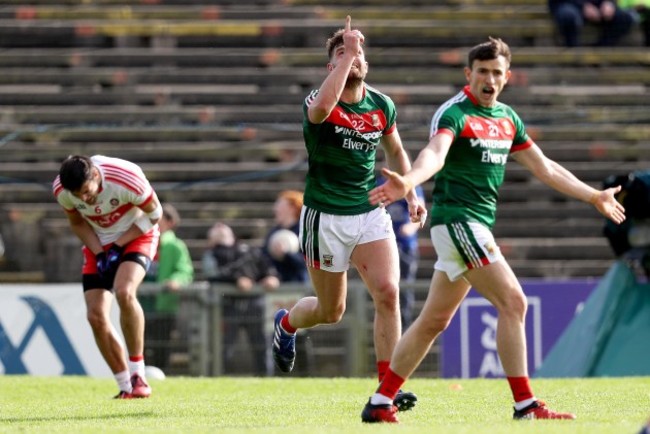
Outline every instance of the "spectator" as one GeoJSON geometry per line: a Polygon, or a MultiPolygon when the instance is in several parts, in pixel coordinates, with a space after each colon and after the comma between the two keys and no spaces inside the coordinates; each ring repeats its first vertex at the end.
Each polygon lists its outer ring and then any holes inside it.
{"type": "MultiPolygon", "coordinates": [[[[420,223],[415,223],[411,221],[408,208],[408,204],[406,200],[402,199],[401,200],[391,203],[385,207],[391,217],[393,228],[396,238],[399,256],[400,272],[400,281],[412,283],[416,280],[419,260],[418,230],[421,228],[420,223]]],[[[415,301],[414,288],[401,286],[399,295],[402,331],[406,330],[413,320],[413,312],[415,301]]],[[[422,187],[418,185],[415,189],[417,197],[422,205],[425,206],[425,200],[422,187]]],[[[378,176],[378,185],[385,183],[385,178],[378,176]]]]}
{"type": "Polygon", "coordinates": [[[155,294],[154,313],[152,317],[151,326],[147,328],[147,337],[162,343],[151,352],[151,364],[164,370],[168,365],[170,349],[169,343],[175,328],[180,297],[179,290],[193,281],[194,273],[191,256],[185,242],[176,236],[174,229],[180,224],[181,218],[175,207],[170,204],[163,204],[163,215],[159,225],[161,235],[159,247],[146,280],[153,280],[160,285],[161,290],[155,294]]]}
{"type": "Polygon", "coordinates": [[[269,232],[266,238],[264,246],[264,251],[270,258],[279,275],[280,281],[285,282],[306,282],[308,278],[305,261],[297,243],[299,231],[299,223],[300,215],[303,203],[303,196],[302,192],[293,190],[285,190],[278,195],[273,208],[275,221],[275,225],[269,232]],[[292,231],[296,236],[296,244],[287,243],[276,237],[274,239],[274,234],[278,234],[283,229],[292,231]]]}
{"type": "Polygon", "coordinates": [[[549,0],[548,4],[551,15],[557,25],[565,46],[570,47],[579,47],[583,27],[588,23],[599,26],[599,35],[596,46],[614,46],[624,36],[629,32],[634,22],[634,17],[630,12],[619,7],[614,0],[549,0]]]}
{"type": "Polygon", "coordinates": [[[250,294],[256,282],[266,291],[275,290],[279,285],[277,272],[266,255],[258,248],[251,247],[244,243],[238,242],[232,229],[226,224],[218,222],[208,232],[208,250],[203,254],[203,274],[209,281],[218,282],[235,283],[239,294],[226,294],[223,299],[224,343],[224,367],[227,372],[231,372],[242,362],[235,358],[235,345],[240,327],[245,331],[252,349],[254,374],[260,376],[267,375],[266,338],[264,327],[265,300],[263,295],[250,294]]]}
{"type": "Polygon", "coordinates": [[[624,9],[631,12],[642,29],[644,38],[644,45],[649,48],[650,44],[650,0],[619,0],[618,5],[624,9]]]}
{"type": "Polygon", "coordinates": [[[618,187],[622,189],[616,196],[626,210],[628,218],[622,224],[618,225],[607,219],[603,231],[617,257],[625,257],[627,262],[634,266],[638,265],[644,272],[646,276],[650,281],[650,170],[641,170],[622,175],[613,175],[606,178],[603,184],[604,189],[618,187]]]}

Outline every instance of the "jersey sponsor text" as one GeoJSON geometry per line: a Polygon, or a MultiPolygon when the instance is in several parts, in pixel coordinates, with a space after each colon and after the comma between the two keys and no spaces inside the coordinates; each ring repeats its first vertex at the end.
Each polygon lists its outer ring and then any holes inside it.
{"type": "Polygon", "coordinates": [[[509,149],[512,144],[512,140],[490,140],[486,139],[474,138],[475,139],[470,139],[470,143],[473,148],[477,146],[482,148],[497,149],[509,149]]]}
{"type": "Polygon", "coordinates": [[[507,162],[508,154],[502,154],[494,153],[488,150],[482,152],[481,159],[481,163],[487,163],[505,165],[507,162]]]}
{"type": "Polygon", "coordinates": [[[349,138],[345,138],[343,141],[342,148],[344,149],[357,150],[367,152],[374,152],[377,146],[376,144],[372,143],[355,141],[349,138]]]}

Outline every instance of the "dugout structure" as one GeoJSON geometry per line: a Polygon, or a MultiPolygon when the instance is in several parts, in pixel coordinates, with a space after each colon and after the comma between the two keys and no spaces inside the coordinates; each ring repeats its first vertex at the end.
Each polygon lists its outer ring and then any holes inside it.
{"type": "Polygon", "coordinates": [[[650,345],[650,283],[638,281],[634,268],[623,258],[613,264],[589,298],[580,314],[573,320],[548,354],[540,368],[536,373],[535,377],[588,377],[611,376],[650,376],[650,345]]]}

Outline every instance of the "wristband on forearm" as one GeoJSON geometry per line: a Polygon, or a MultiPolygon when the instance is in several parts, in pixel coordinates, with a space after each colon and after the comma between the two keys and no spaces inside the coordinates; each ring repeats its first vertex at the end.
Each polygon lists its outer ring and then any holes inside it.
{"type": "Polygon", "coordinates": [[[152,211],[148,213],[147,214],[148,218],[153,221],[158,221],[163,215],[163,211],[162,204],[158,203],[156,208],[152,211]]]}
{"type": "Polygon", "coordinates": [[[146,213],[146,219],[139,218],[134,224],[141,230],[143,234],[149,232],[155,225],[154,221],[157,222],[161,218],[163,214],[163,210],[161,205],[159,202],[157,206],[152,212],[146,213]]]}

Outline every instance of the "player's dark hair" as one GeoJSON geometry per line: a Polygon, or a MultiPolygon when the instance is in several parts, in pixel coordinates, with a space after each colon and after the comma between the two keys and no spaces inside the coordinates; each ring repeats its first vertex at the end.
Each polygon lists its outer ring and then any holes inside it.
{"type": "Polygon", "coordinates": [[[332,35],[326,42],[326,47],[328,55],[328,59],[331,59],[333,53],[337,47],[344,44],[343,37],[344,32],[345,34],[345,29],[340,29],[335,32],[332,35]]]}
{"type": "Polygon", "coordinates": [[[511,61],[511,52],[509,46],[499,38],[489,37],[488,41],[482,43],[474,47],[469,51],[467,67],[472,68],[474,60],[477,60],[481,61],[497,59],[499,56],[503,56],[508,62],[509,65],[511,61]]]}
{"type": "Polygon", "coordinates": [[[336,48],[344,44],[343,36],[345,32],[345,29],[340,29],[335,32],[332,35],[326,42],[326,47],[328,55],[328,59],[331,59],[334,52],[336,48]]]}
{"type": "Polygon", "coordinates": [[[92,170],[94,166],[90,158],[84,156],[74,155],[66,158],[61,165],[59,172],[60,181],[64,189],[73,192],[79,191],[85,182],[92,180],[93,173],[92,170]]]}

